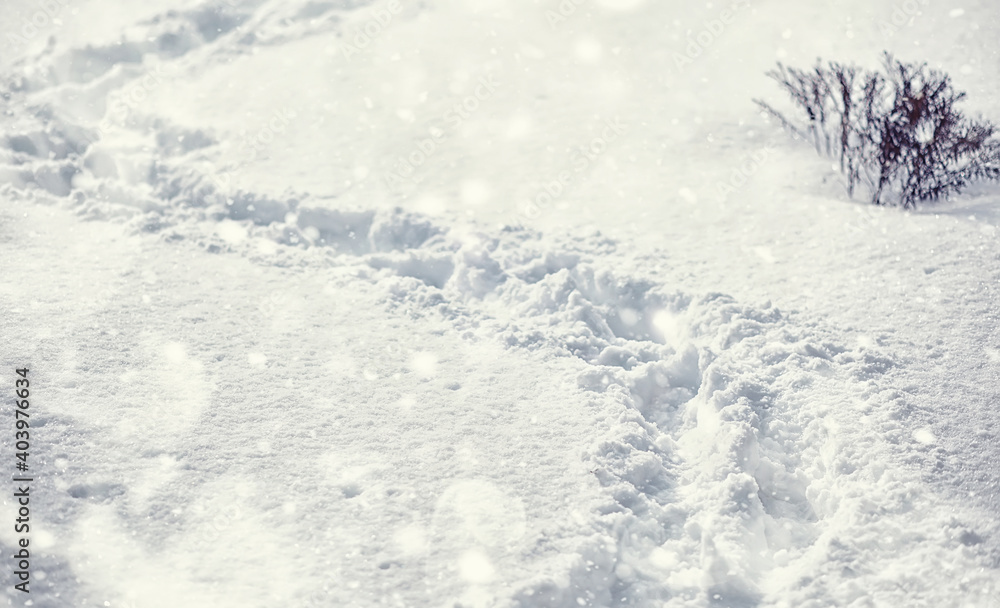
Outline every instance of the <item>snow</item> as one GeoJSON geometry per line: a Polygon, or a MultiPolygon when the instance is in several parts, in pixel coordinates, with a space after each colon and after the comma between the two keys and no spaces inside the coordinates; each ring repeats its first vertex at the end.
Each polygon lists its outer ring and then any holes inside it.
{"type": "MultiPolygon", "coordinates": [[[[13,390],[15,366],[32,369],[32,604],[16,589],[11,567],[0,576],[11,606],[460,606],[464,608],[752,606],[1000,606],[1000,451],[998,447],[997,194],[985,185],[946,203],[905,212],[847,201],[835,170],[757,115],[750,98],[778,96],[762,73],[778,59],[800,66],[821,57],[874,64],[883,48],[948,69],[975,110],[998,98],[993,44],[999,25],[991,4],[740,2],[728,5],[610,1],[546,3],[506,0],[365,3],[165,0],[122,9],[104,0],[82,0],[59,8],[42,32],[16,45],[23,18],[44,9],[30,1],[5,4],[4,109],[0,159],[0,298],[4,392],[13,390]]],[[[9,559],[20,535],[0,525],[0,554],[9,559]]],[[[6,493],[0,518],[12,523],[17,505],[6,493]]],[[[3,431],[4,456],[13,461],[13,436],[3,431]]]]}

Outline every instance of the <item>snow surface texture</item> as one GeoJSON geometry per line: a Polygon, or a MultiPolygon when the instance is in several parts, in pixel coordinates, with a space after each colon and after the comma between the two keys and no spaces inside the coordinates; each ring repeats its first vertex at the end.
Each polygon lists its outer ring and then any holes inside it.
{"type": "MultiPolygon", "coordinates": [[[[5,57],[3,135],[0,154],[3,368],[32,367],[38,467],[32,545],[37,548],[32,606],[445,606],[514,608],[598,606],[1000,606],[997,286],[996,196],[985,190],[931,212],[904,214],[845,202],[831,171],[753,114],[751,102],[771,61],[842,51],[873,62],[882,46],[937,36],[935,53],[995,100],[997,76],[981,46],[997,32],[993,5],[926,6],[886,34],[897,5],[800,6],[784,2],[735,4],[733,20],[688,64],[675,58],[722,9],[604,0],[553,20],[560,6],[504,1],[403,3],[319,2],[156,2],[118,12],[96,0],[63,8],[47,28],[5,57]],[[356,53],[345,45],[384,15],[379,33],[356,53]]],[[[7,567],[1,577],[13,605],[25,605],[7,567]]],[[[17,537],[3,525],[0,551],[8,557],[17,537]]],[[[0,517],[14,520],[9,498],[0,517]]]]}

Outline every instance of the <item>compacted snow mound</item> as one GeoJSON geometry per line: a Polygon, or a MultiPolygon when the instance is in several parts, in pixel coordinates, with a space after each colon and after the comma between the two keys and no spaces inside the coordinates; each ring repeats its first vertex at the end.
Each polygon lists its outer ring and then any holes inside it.
{"type": "MultiPolygon", "coordinates": [[[[958,564],[975,557],[976,549],[947,531],[971,525],[920,488],[915,473],[885,470],[878,431],[863,427],[872,413],[887,408],[900,396],[879,386],[880,374],[895,365],[890,358],[866,348],[850,349],[796,328],[773,306],[746,307],[716,293],[697,297],[666,290],[649,279],[621,278],[600,269],[597,259],[584,262],[586,246],[576,242],[573,253],[536,253],[547,273],[519,279],[516,270],[496,278],[497,290],[485,298],[499,335],[510,347],[553,350],[584,360],[577,383],[611,410],[606,438],[592,446],[586,458],[609,498],[595,512],[602,531],[565,578],[533,582],[517,594],[521,606],[626,605],[809,605],[810,600],[845,605],[868,598],[892,603],[919,595],[946,603],[955,596],[986,598],[994,590],[995,571],[978,578],[926,584],[937,574],[939,553],[958,564]]],[[[467,301],[468,293],[453,283],[443,290],[467,301]]],[[[517,264],[532,244],[521,242],[517,264]]],[[[609,245],[597,237],[594,250],[609,245]]],[[[476,266],[491,266],[478,256],[476,266]]]]}

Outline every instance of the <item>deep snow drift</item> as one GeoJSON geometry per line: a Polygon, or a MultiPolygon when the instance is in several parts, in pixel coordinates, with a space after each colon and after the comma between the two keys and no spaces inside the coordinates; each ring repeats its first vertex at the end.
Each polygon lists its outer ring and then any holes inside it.
{"type": "MultiPolygon", "coordinates": [[[[740,3],[695,57],[677,58],[725,9],[603,1],[574,8],[515,1],[407,3],[299,2],[157,2],[110,15],[105,1],[67,6],[5,58],[3,136],[0,142],[0,236],[4,390],[13,390],[13,367],[32,368],[35,457],[32,606],[541,606],[993,606],[1000,595],[996,286],[1000,273],[995,192],[985,188],[914,214],[847,202],[832,171],[754,114],[749,98],[769,94],[762,72],[772,61],[824,55],[870,62],[888,44],[942,59],[987,110],[998,80],[991,58],[996,8],[925,6],[889,31],[897,5],[740,3]]],[[[12,605],[25,605],[9,567],[1,577],[12,605]]],[[[8,557],[19,537],[4,523],[0,551],[8,557]]],[[[29,18],[40,9],[27,3],[6,8],[29,18]]],[[[15,504],[7,498],[1,517],[13,522],[15,504]]]]}

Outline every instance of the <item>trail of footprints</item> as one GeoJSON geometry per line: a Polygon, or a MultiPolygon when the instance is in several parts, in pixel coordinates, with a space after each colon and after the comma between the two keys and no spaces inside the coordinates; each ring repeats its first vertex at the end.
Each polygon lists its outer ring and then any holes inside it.
{"type": "MultiPolygon", "coordinates": [[[[583,549],[569,585],[535,584],[515,595],[522,606],[627,605],[687,605],[754,606],[767,595],[760,583],[774,566],[785,564],[815,541],[822,520],[806,495],[829,435],[818,409],[804,402],[823,381],[843,382],[844,368],[854,364],[855,356],[831,344],[818,344],[792,336],[783,315],[772,306],[746,307],[719,293],[696,298],[667,290],[650,281],[618,278],[581,260],[614,245],[598,236],[551,254],[535,250],[537,234],[513,228],[498,236],[464,235],[460,243],[416,217],[398,211],[373,217],[369,233],[357,232],[363,244],[351,248],[376,272],[390,272],[406,280],[396,297],[419,303],[438,293],[456,311],[456,327],[472,316],[482,320],[480,335],[499,338],[511,348],[548,349],[586,361],[577,383],[613,412],[605,438],[590,448],[591,469],[609,494],[597,517],[606,535],[583,549]]],[[[337,212],[314,212],[307,217],[323,217],[325,233],[338,233],[331,223],[337,212]]]]}
{"type": "MultiPolygon", "coordinates": [[[[113,155],[90,147],[88,132],[44,108],[30,120],[21,120],[2,143],[0,179],[8,196],[48,200],[69,206],[85,217],[126,222],[138,232],[156,234],[168,241],[193,241],[210,252],[254,255],[255,238],[282,244],[283,263],[358,264],[361,277],[396,276],[401,282],[386,305],[439,303],[450,311],[457,331],[473,331],[515,349],[546,349],[584,361],[577,385],[610,413],[604,438],[589,448],[590,467],[608,495],[594,516],[599,534],[583,544],[568,581],[535,582],[513,592],[510,607],[757,605],[770,603],[782,590],[776,573],[815,549],[832,509],[816,503],[810,484],[863,466],[838,454],[829,419],[861,390],[864,381],[892,367],[892,361],[874,353],[853,351],[798,334],[776,307],[746,307],[719,293],[695,296],[668,290],[656,282],[602,271],[619,252],[617,244],[598,235],[542,248],[540,234],[513,227],[491,234],[456,234],[412,213],[324,209],[304,197],[268,198],[244,191],[222,198],[208,175],[191,170],[191,156],[216,145],[208,133],[182,133],[169,124],[153,123],[161,142],[197,142],[193,146],[162,145],[142,195],[119,183],[113,155]],[[252,238],[233,243],[218,228],[221,221],[236,222],[252,238]],[[98,181],[74,188],[75,175],[89,171],[98,181]]],[[[162,31],[150,49],[166,57],[183,54],[206,41],[199,12],[149,26],[162,31]]],[[[138,76],[114,76],[113,66],[132,62],[125,47],[108,55],[86,82],[138,76]]],[[[46,79],[63,81],[81,52],[53,61],[46,79]]],[[[7,82],[8,95],[28,95],[47,86],[44,81],[7,82]]],[[[240,13],[216,30],[228,31],[249,17],[240,13]]]]}
{"type": "MultiPolygon", "coordinates": [[[[337,210],[318,206],[307,197],[275,200],[244,193],[227,205],[203,199],[205,181],[191,170],[162,174],[178,187],[163,191],[159,206],[137,213],[116,214],[114,201],[96,201],[84,190],[49,200],[77,209],[102,210],[95,217],[118,221],[168,242],[190,242],[211,253],[244,255],[266,264],[352,267],[359,280],[390,281],[385,305],[415,314],[445,314],[459,334],[500,341],[511,349],[546,350],[582,361],[577,383],[594,405],[609,414],[603,438],[588,449],[589,468],[606,490],[606,500],[592,512],[569,572],[509,590],[506,608],[597,606],[775,606],[790,587],[819,602],[830,582],[802,579],[796,563],[841,563],[827,580],[850,580],[858,562],[850,545],[829,534],[831,518],[842,516],[838,484],[872,463],[841,449],[836,420],[850,415],[859,399],[880,400],[870,382],[894,366],[891,360],[869,349],[851,350],[823,341],[814,330],[799,330],[773,305],[744,306],[721,294],[692,295],[670,290],[655,280],[613,273],[602,268],[628,267],[616,243],[596,234],[561,243],[517,226],[490,233],[445,227],[406,211],[337,210]],[[244,231],[247,238],[226,239],[222,224],[244,231]],[[263,239],[277,245],[272,256],[258,245],[263,239]]],[[[870,512],[887,512],[905,491],[897,484],[894,496],[850,497],[870,512]]],[[[38,197],[7,187],[10,196],[38,197]]]]}
{"type": "MultiPolygon", "coordinates": [[[[235,244],[220,237],[219,221],[237,222],[251,236],[283,244],[283,264],[361,264],[360,277],[396,276],[401,282],[386,305],[420,309],[431,300],[451,309],[457,331],[476,327],[481,337],[501,340],[512,349],[547,349],[585,361],[577,383],[611,413],[605,438],[590,448],[591,469],[609,496],[595,517],[602,535],[583,547],[567,584],[536,583],[514,592],[514,606],[620,606],[687,605],[754,606],[765,596],[758,583],[769,568],[814,541],[818,516],[807,497],[809,460],[819,456],[801,451],[804,444],[822,445],[825,431],[794,396],[817,376],[837,373],[839,350],[792,339],[781,314],[774,307],[748,308],[716,293],[698,298],[666,290],[652,281],[618,277],[598,269],[603,254],[616,254],[616,244],[596,235],[548,252],[538,249],[539,234],[513,227],[498,234],[465,234],[458,238],[424,218],[404,212],[343,211],[310,206],[307,200],[265,200],[245,192],[229,204],[199,203],[204,181],[187,174],[179,187],[165,191],[162,207],[123,218],[139,232],[154,233],[168,241],[194,241],[210,252],[258,256],[254,237],[235,244]]],[[[87,192],[60,199],[70,206],[95,208],[87,192]]],[[[159,178],[177,183],[178,173],[159,178]]],[[[105,201],[98,205],[106,211],[115,204],[105,201]]],[[[119,218],[115,213],[102,212],[98,217],[119,218]]]]}

